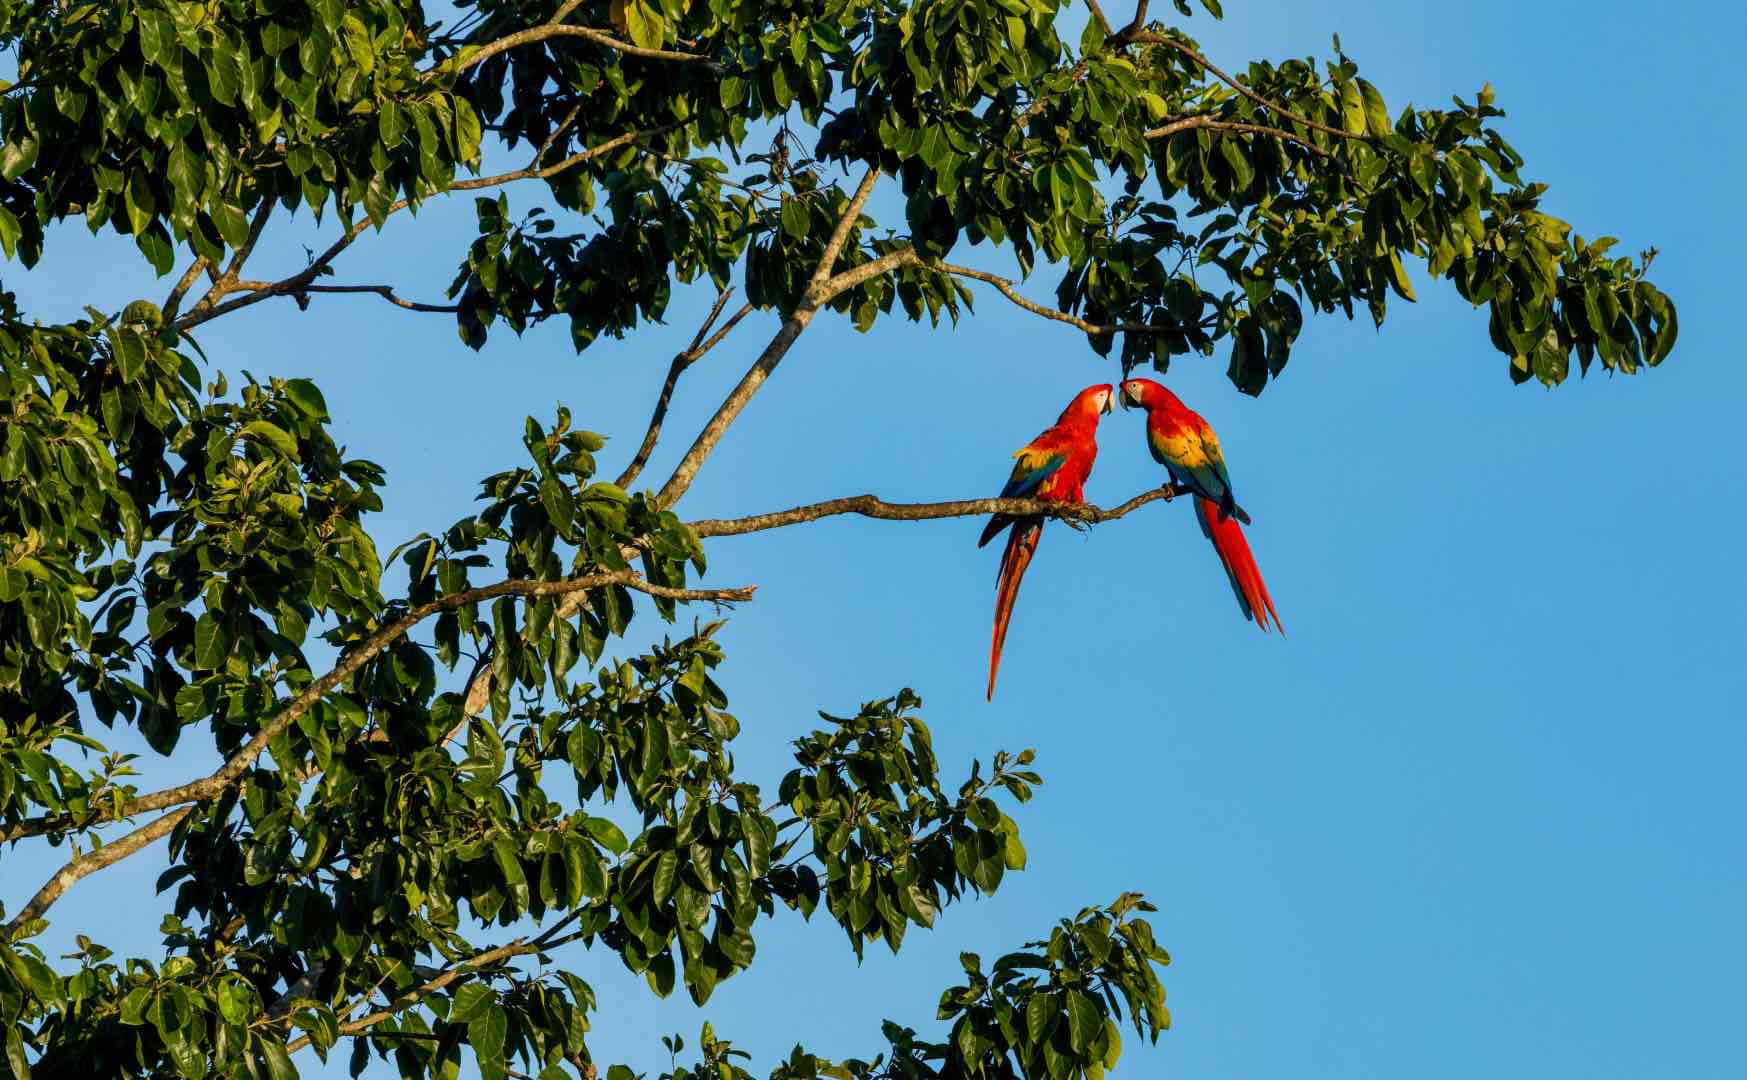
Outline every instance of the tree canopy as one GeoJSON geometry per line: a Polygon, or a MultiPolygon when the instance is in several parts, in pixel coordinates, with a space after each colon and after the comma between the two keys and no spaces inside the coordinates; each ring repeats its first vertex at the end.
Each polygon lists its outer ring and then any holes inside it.
{"type": "MultiPolygon", "coordinates": [[[[870,332],[885,315],[937,322],[970,314],[979,289],[1081,331],[1114,372],[1218,355],[1238,388],[1257,395],[1285,368],[1309,312],[1386,319],[1390,297],[1413,300],[1412,261],[1486,313],[1511,379],[1559,385],[1576,363],[1629,375],[1668,356],[1678,331],[1673,304],[1646,278],[1654,252],[1623,259],[1545,211],[1486,86],[1443,109],[1389,103],[1335,40],[1327,57],[1221,66],[1184,31],[1221,5],[1138,7],[1124,24],[1042,0],[480,0],[436,13],[407,0],[134,0],[111,4],[0,0],[0,40],[17,62],[0,96],[0,249],[27,271],[74,218],[128,240],[168,285],[163,296],[46,325],[0,292],[0,842],[65,847],[67,864],[32,893],[10,873],[0,920],[0,1069],[28,1074],[292,1077],[300,1052],[388,1058],[405,1075],[625,1076],[587,1048],[595,991],[572,969],[609,952],[663,997],[681,988],[698,1003],[754,960],[760,922],[822,907],[855,949],[889,946],[1027,865],[1015,812],[1041,780],[1027,751],[943,771],[910,689],[850,688],[877,698],[794,739],[794,769],[759,785],[733,762],[740,729],[713,674],[725,658],[710,622],[621,660],[608,651],[640,607],[676,624],[682,606],[746,603],[751,586],[705,584],[707,541],[849,513],[902,520],[1018,511],[1105,522],[1170,494],[1162,488],[1110,510],[991,499],[900,505],[865,496],[739,518],[685,521],[675,507],[740,412],[822,311],[870,332]],[[385,470],[336,446],[329,401],[309,379],[240,377],[200,349],[200,327],[259,303],[293,301],[319,319],[325,293],[358,292],[454,322],[466,345],[562,316],[578,352],[664,319],[677,284],[717,292],[692,345],[671,359],[647,434],[610,481],[596,464],[606,445],[564,411],[525,422],[525,458],[480,481],[481,509],[382,554],[368,517],[383,506],[385,470]],[[122,957],[87,936],[58,964],[38,944],[67,890],[167,837],[162,953],[122,957]],[[390,282],[343,283],[345,252],[393,216],[458,192],[476,192],[477,234],[459,242],[449,296],[415,301],[390,282]],[[660,486],[638,483],[686,369],[760,309],[783,323],[660,486]],[[224,764],[178,785],[141,791],[131,756],[105,745],[115,727],[134,728],[157,756],[216,750],[224,764]],[[263,234],[303,215],[334,237],[301,268],[261,278],[250,260],[263,234]],[[499,187],[544,187],[552,207],[514,216],[499,187]],[[971,245],[1011,258],[1007,276],[950,261],[971,245]],[[868,210],[878,185],[901,193],[902,219],[868,210]],[[1042,300],[1025,283],[1046,266],[1060,283],[1042,300]],[[489,174],[486,154],[525,163],[489,174]]],[[[964,981],[940,994],[938,1031],[886,1026],[866,1060],[826,1061],[798,1047],[771,1077],[1097,1077],[1118,1062],[1124,1029],[1154,1040],[1169,1022],[1147,901],[1130,893],[1071,915],[999,959],[964,954],[964,981]]],[[[684,1077],[748,1076],[731,1045],[708,1032],[684,1077]]]]}

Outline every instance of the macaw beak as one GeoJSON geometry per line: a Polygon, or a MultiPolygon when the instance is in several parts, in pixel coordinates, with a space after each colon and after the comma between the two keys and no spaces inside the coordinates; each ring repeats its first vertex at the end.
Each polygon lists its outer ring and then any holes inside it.
{"type": "Polygon", "coordinates": [[[1107,415],[1112,413],[1114,408],[1113,395],[1106,397],[1101,410],[1101,414],[1107,415]]]}
{"type": "Polygon", "coordinates": [[[1119,392],[1122,407],[1125,411],[1135,404],[1132,400],[1126,387],[1123,387],[1119,392]]]}

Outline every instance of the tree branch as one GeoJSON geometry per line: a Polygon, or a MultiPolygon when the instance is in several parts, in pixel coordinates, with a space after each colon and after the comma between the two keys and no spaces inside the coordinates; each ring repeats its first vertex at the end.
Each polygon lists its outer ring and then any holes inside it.
{"type": "Polygon", "coordinates": [[[633,458],[615,482],[619,488],[627,490],[641,472],[656,445],[678,380],[685,370],[718,344],[739,322],[755,309],[751,303],[744,304],[713,336],[706,338],[733,292],[730,288],[721,292],[690,345],[674,357],[659,395],[645,435],[633,458]]]}
{"type": "Polygon", "coordinates": [[[1120,332],[1157,334],[1180,330],[1181,326],[1163,326],[1141,323],[1095,324],[1069,313],[1042,305],[1028,299],[1016,291],[1014,281],[991,273],[942,262],[933,264],[929,268],[956,276],[966,277],[992,284],[1007,298],[1019,307],[1045,318],[1073,326],[1090,335],[1114,334],[1120,332]]]}
{"type": "MultiPolygon", "coordinates": [[[[416,1004],[426,996],[444,988],[460,979],[499,962],[518,956],[541,952],[573,940],[579,935],[574,934],[559,938],[558,932],[581,916],[583,909],[577,908],[532,940],[520,936],[508,944],[479,952],[444,969],[423,983],[396,998],[385,1008],[339,1025],[339,1034],[346,1036],[354,1036],[416,1004]]],[[[287,1053],[293,1053],[309,1045],[310,1036],[306,1035],[287,1045],[287,1053]]]]}
{"type": "MultiPolygon", "coordinates": [[[[443,611],[503,596],[561,596],[605,585],[618,585],[665,599],[730,603],[750,600],[755,587],[682,589],[653,585],[632,572],[617,570],[552,581],[514,579],[462,591],[422,604],[377,631],[345,654],[335,667],[289,701],[225,764],[207,777],[130,800],[118,811],[103,811],[75,819],[64,815],[21,822],[7,828],[0,842],[38,834],[79,829],[163,808],[211,800],[240,778],[273,741],[311,707],[420,622],[443,611]]],[[[69,887],[84,877],[124,858],[172,830],[192,809],[185,807],[159,818],[112,843],[75,857],[44,884],[3,930],[7,939],[45,912],[69,887]]]]}
{"type": "MultiPolygon", "coordinates": [[[[830,298],[815,295],[825,290],[836,262],[849,235],[859,220],[860,212],[870,195],[879,175],[878,166],[870,166],[835,226],[809,282],[805,298],[815,309],[830,298]]],[[[831,295],[841,292],[841,288],[832,290],[831,295]]]]}
{"type": "MultiPolygon", "coordinates": [[[[187,330],[219,316],[273,297],[312,291],[311,285],[342,251],[360,237],[372,224],[367,216],[353,224],[351,228],[300,272],[273,283],[249,283],[249,287],[240,287],[234,277],[216,283],[196,308],[176,321],[178,329],[187,330]],[[223,296],[243,290],[245,295],[217,303],[223,296]]],[[[548,166],[537,168],[533,166],[496,175],[455,181],[441,193],[487,188],[525,179],[547,179],[578,164],[610,152],[641,138],[664,133],[682,126],[686,120],[644,130],[628,132],[548,166]]],[[[384,216],[392,215],[408,207],[411,201],[403,197],[389,206],[384,216]]],[[[252,249],[256,232],[252,231],[250,241],[244,250],[252,249]]],[[[240,262],[233,260],[233,267],[240,268],[240,262]]]]}
{"type": "Polygon", "coordinates": [[[283,282],[261,282],[241,281],[232,284],[230,291],[239,292],[302,296],[309,293],[355,294],[360,293],[375,294],[400,307],[418,312],[454,313],[459,311],[459,305],[444,305],[423,303],[407,300],[398,296],[390,285],[327,285],[307,284],[288,286],[283,282]]]}
{"type": "Polygon", "coordinates": [[[211,265],[207,257],[199,256],[188,268],[177,282],[161,307],[165,320],[174,320],[181,302],[200,274],[208,270],[211,265]]]}
{"type": "Polygon", "coordinates": [[[1218,67],[1191,46],[1169,35],[1145,30],[1132,26],[1117,36],[1120,43],[1156,44],[1170,48],[1189,58],[1243,96],[1294,123],[1339,138],[1364,142],[1369,141],[1366,136],[1323,124],[1293,112],[1255,91],[1218,67]]]}
{"type": "MultiPolygon", "coordinates": [[[[242,268],[258,243],[267,222],[277,204],[277,196],[269,193],[263,199],[250,223],[249,230],[243,244],[234,251],[231,261],[221,274],[213,264],[207,264],[210,287],[196,304],[189,317],[211,308],[213,304],[233,290],[242,268]]],[[[167,310],[166,317],[173,317],[173,313],[167,310]]]]}
{"type": "Polygon", "coordinates": [[[1087,5],[1094,20],[1107,38],[1113,35],[1112,25],[1107,18],[1098,0],[1086,0],[1087,5]]]}
{"type": "Polygon", "coordinates": [[[733,390],[716,410],[656,497],[660,506],[669,507],[689,489],[695,475],[730,426],[811,321],[820,306],[846,288],[829,275],[880,174],[879,166],[871,164],[837,223],[799,304],[733,390]]]}
{"type": "Polygon", "coordinates": [[[902,267],[922,265],[920,257],[910,245],[901,248],[842,272],[825,283],[822,290],[826,301],[872,278],[902,267]]]}
{"type": "Polygon", "coordinates": [[[1139,0],[1134,14],[1130,21],[1120,33],[1125,36],[1136,34],[1141,31],[1145,23],[1149,5],[1149,0],[1139,0]]]}
{"type": "Polygon", "coordinates": [[[1318,156],[1329,159],[1336,158],[1332,152],[1293,132],[1282,129],[1240,122],[1219,120],[1209,115],[1200,114],[1174,119],[1159,127],[1143,132],[1143,138],[1150,140],[1168,136],[1185,130],[1204,129],[1233,131],[1258,135],[1273,136],[1302,147],[1318,156]]]}
{"type": "Polygon", "coordinates": [[[1114,521],[1149,503],[1188,494],[1190,490],[1172,483],[1137,495],[1109,511],[1090,504],[1072,504],[1023,499],[988,498],[931,503],[888,503],[871,494],[836,499],[797,507],[788,510],[733,519],[706,519],[687,523],[699,538],[739,535],[795,525],[833,516],[853,514],[882,520],[913,521],[998,514],[1013,516],[1041,516],[1091,524],[1114,521]]]}
{"type": "Polygon", "coordinates": [[[578,37],[630,56],[683,63],[700,62],[715,64],[709,57],[691,52],[645,48],[617,39],[605,31],[585,27],[547,23],[507,35],[456,61],[436,69],[459,73],[509,49],[558,37],[578,37]]]}

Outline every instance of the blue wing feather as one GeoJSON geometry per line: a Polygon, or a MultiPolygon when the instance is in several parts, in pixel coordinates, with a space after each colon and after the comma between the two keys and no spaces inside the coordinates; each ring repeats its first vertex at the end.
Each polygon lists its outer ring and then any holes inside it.
{"type": "Polygon", "coordinates": [[[1000,494],[1000,498],[1025,498],[1031,495],[1065,463],[1067,455],[1057,452],[1042,454],[1021,451],[1009,479],[1000,494]]]}

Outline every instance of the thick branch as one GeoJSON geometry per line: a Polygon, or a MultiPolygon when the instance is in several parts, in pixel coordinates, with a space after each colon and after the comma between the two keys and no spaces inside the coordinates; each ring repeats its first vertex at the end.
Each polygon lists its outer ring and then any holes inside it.
{"type": "Polygon", "coordinates": [[[1204,129],[1240,132],[1250,134],[1272,136],[1302,147],[1320,157],[1332,159],[1336,156],[1332,152],[1302,136],[1288,130],[1241,122],[1219,120],[1209,115],[1201,114],[1174,119],[1161,126],[1144,132],[1143,137],[1150,140],[1165,137],[1185,130],[1204,129]]]}
{"type": "MultiPolygon", "coordinates": [[[[679,589],[650,584],[637,575],[619,570],[554,581],[510,580],[445,596],[413,608],[348,651],[335,667],[293,698],[261,728],[259,732],[218,770],[201,779],[129,800],[119,812],[103,811],[75,819],[64,816],[21,822],[7,829],[0,842],[42,833],[69,831],[168,807],[211,800],[240,778],[276,738],[326,695],[423,620],[447,610],[504,596],[562,596],[605,585],[619,585],[660,598],[725,603],[750,600],[754,588],[679,589]]],[[[5,927],[5,937],[11,937],[25,924],[42,915],[72,884],[92,873],[114,863],[169,832],[190,810],[186,807],[155,820],[115,842],[76,857],[52,877],[5,927]]]]}
{"type": "Polygon", "coordinates": [[[670,506],[688,490],[698,470],[731,425],[810,322],[820,306],[849,286],[839,282],[856,270],[831,279],[831,271],[881,172],[877,165],[870,166],[837,223],[801,301],[757,359],[712,416],[658,494],[657,501],[663,507],[670,506]]]}
{"type": "Polygon", "coordinates": [[[821,290],[826,301],[873,278],[901,267],[921,265],[921,259],[912,246],[906,246],[849,269],[829,279],[821,290]]]}
{"type": "Polygon", "coordinates": [[[878,166],[870,166],[835,226],[809,281],[806,299],[815,308],[825,302],[825,298],[818,298],[816,294],[824,289],[850,233],[858,222],[861,210],[870,196],[879,175],[878,166]]]}
{"type": "Polygon", "coordinates": [[[853,514],[882,520],[915,521],[957,517],[1002,514],[1018,517],[1035,515],[1093,524],[1117,520],[1152,501],[1167,500],[1188,493],[1187,488],[1169,484],[1137,495],[1109,511],[1089,504],[1072,504],[1023,499],[988,498],[931,503],[888,503],[871,494],[836,499],[782,511],[733,519],[707,519],[687,523],[699,538],[747,534],[814,521],[831,516],[853,514]]]}
{"type": "Polygon", "coordinates": [[[641,472],[657,443],[677,382],[684,371],[719,343],[737,324],[755,309],[750,302],[744,305],[714,334],[706,338],[733,292],[731,288],[721,293],[689,346],[674,357],[660,392],[645,435],[633,458],[614,483],[622,489],[628,489],[641,472]]]}

